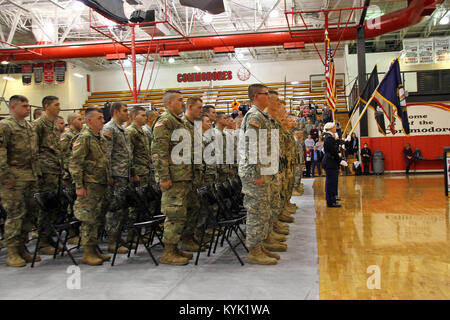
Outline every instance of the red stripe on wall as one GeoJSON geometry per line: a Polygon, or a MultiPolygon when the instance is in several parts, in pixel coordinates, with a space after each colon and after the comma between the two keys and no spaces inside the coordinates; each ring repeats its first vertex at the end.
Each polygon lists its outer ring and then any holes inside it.
{"type": "MultiPolygon", "coordinates": [[[[377,137],[369,138],[365,137],[361,138],[361,149],[366,142],[372,153],[376,150],[382,150],[385,159],[384,164],[385,170],[404,170],[406,166],[404,159],[403,150],[406,143],[410,143],[413,153],[418,147],[421,151],[422,155],[425,159],[435,159],[438,157],[443,155],[443,150],[445,146],[450,146],[450,135],[424,135],[420,136],[385,137],[377,137]]],[[[427,170],[438,169],[443,170],[443,160],[437,161],[418,161],[416,164],[416,170],[427,170]]],[[[414,165],[410,168],[413,169],[414,165]]]]}

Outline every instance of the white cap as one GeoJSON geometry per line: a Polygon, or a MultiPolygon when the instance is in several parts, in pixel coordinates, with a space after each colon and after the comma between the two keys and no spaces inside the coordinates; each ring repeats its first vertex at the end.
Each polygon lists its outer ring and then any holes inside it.
{"type": "Polygon", "coordinates": [[[329,122],[325,124],[324,129],[326,131],[328,131],[334,127],[335,127],[335,123],[333,122],[329,122]]]}

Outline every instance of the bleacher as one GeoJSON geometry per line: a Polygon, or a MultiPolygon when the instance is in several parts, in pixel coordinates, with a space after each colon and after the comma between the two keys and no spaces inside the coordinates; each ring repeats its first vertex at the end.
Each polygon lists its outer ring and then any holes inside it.
{"type": "MultiPolygon", "coordinates": [[[[200,96],[203,100],[204,104],[211,104],[215,106],[217,111],[231,112],[231,104],[235,98],[242,104],[248,102],[248,84],[242,85],[229,85],[209,87],[199,87],[177,88],[157,89],[146,91],[141,91],[138,97],[138,102],[150,103],[157,108],[162,106],[162,97],[165,91],[169,89],[175,89],[181,91],[184,97],[195,96],[200,96]]],[[[287,106],[287,111],[294,110],[303,99],[307,104],[310,101],[321,105],[326,103],[325,87],[323,81],[313,81],[311,89],[311,81],[303,81],[295,84],[280,82],[267,84],[268,87],[278,91],[282,99],[286,100],[287,106]]],[[[122,101],[128,104],[134,103],[131,91],[110,91],[108,92],[93,92],[83,106],[102,105],[107,101],[113,102],[118,101],[122,101]]],[[[347,107],[344,84],[338,80],[338,92],[337,113],[347,112],[347,107]]]]}

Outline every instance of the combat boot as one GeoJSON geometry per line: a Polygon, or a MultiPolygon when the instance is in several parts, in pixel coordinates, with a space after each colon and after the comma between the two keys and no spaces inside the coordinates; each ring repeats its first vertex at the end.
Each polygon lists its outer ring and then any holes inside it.
{"type": "Polygon", "coordinates": [[[83,256],[81,262],[84,264],[95,266],[103,264],[103,260],[99,257],[97,256],[96,249],[94,245],[85,245],[84,247],[84,251],[83,256]]]}
{"type": "MultiPolygon", "coordinates": [[[[108,251],[109,253],[113,253],[115,252],[116,244],[117,240],[118,242],[118,237],[114,236],[110,236],[110,240],[108,246],[108,251]]],[[[127,254],[129,250],[129,249],[124,246],[122,246],[120,245],[117,252],[119,254],[127,254]]]]}
{"type": "Polygon", "coordinates": [[[278,241],[277,241],[273,238],[271,234],[270,233],[268,237],[264,240],[263,245],[267,250],[275,252],[283,252],[287,251],[287,245],[278,241]]]}
{"type": "Polygon", "coordinates": [[[80,241],[80,237],[79,236],[75,236],[71,238],[66,242],[69,244],[74,245],[78,245],[79,241],[80,241]]]}
{"type": "MultiPolygon", "coordinates": [[[[192,238],[194,237],[185,237],[187,238],[183,238],[182,241],[181,249],[187,251],[193,252],[197,252],[199,248],[200,245],[192,238]]],[[[200,251],[204,253],[205,249],[203,245],[200,251]]]]}
{"type": "Polygon", "coordinates": [[[286,211],[282,211],[284,212],[278,216],[278,219],[282,222],[290,223],[294,222],[294,218],[286,211]]]}
{"type": "Polygon", "coordinates": [[[274,223],[273,230],[277,233],[285,235],[289,235],[289,227],[287,226],[283,226],[285,225],[280,222],[279,222],[275,224],[274,223]]]}
{"type": "Polygon", "coordinates": [[[54,255],[55,251],[55,247],[52,246],[45,237],[42,237],[40,243],[39,250],[39,254],[44,255],[54,255]]]}
{"type": "Polygon", "coordinates": [[[285,235],[278,233],[274,231],[270,232],[272,233],[272,237],[276,240],[280,242],[285,242],[287,241],[287,237],[286,239],[285,235]]]}
{"type": "Polygon", "coordinates": [[[98,246],[94,246],[95,248],[95,252],[98,258],[99,258],[103,261],[110,261],[111,257],[107,255],[100,253],[100,252],[97,247],[98,246]]]}
{"type": "Polygon", "coordinates": [[[8,254],[7,258],[6,263],[7,266],[16,267],[22,267],[26,266],[26,261],[20,256],[19,251],[19,247],[14,247],[10,246],[9,248],[8,246],[8,254]]]}
{"type": "Polygon", "coordinates": [[[134,232],[133,231],[129,231],[127,234],[127,242],[131,243],[132,238],[133,240],[133,244],[131,248],[134,249],[136,249],[137,243],[137,239],[138,241],[137,235],[136,237],[135,235],[133,239],[134,232]]]}
{"type": "Polygon", "coordinates": [[[265,254],[262,249],[262,245],[261,244],[253,248],[252,247],[249,251],[248,258],[248,263],[250,264],[269,265],[273,265],[277,264],[277,259],[273,258],[270,257],[265,254]]]}
{"type": "Polygon", "coordinates": [[[265,245],[262,245],[261,248],[264,254],[266,254],[268,257],[277,259],[278,260],[280,259],[280,255],[276,253],[273,253],[268,250],[263,246],[265,245]]]}
{"type": "Polygon", "coordinates": [[[185,265],[189,263],[189,259],[176,254],[176,249],[177,245],[175,244],[171,244],[167,243],[166,242],[164,251],[160,261],[162,264],[177,265],[185,265]]]}
{"type": "Polygon", "coordinates": [[[298,208],[298,207],[295,203],[289,202],[287,203],[289,204],[287,204],[290,209],[292,209],[297,210],[298,208]]]}
{"type": "MultiPolygon", "coordinates": [[[[33,260],[33,255],[32,255],[28,252],[26,247],[23,244],[19,246],[19,253],[22,258],[27,262],[25,263],[31,263],[33,260]]],[[[36,255],[35,263],[36,262],[42,261],[39,255],[36,255]]]]}
{"type": "Polygon", "coordinates": [[[193,254],[192,253],[184,252],[179,249],[178,248],[176,245],[175,249],[175,253],[179,256],[186,258],[190,260],[193,258],[193,254]]]}

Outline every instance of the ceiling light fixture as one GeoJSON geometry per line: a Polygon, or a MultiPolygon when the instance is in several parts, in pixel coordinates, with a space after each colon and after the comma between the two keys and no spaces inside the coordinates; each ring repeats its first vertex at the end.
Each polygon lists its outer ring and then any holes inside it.
{"type": "Polygon", "coordinates": [[[202,69],[198,66],[194,66],[194,68],[196,71],[200,71],[202,69]]]}
{"type": "Polygon", "coordinates": [[[168,60],[169,63],[174,63],[175,61],[176,60],[172,57],[171,56],[168,60]]]}
{"type": "Polygon", "coordinates": [[[128,60],[124,60],[123,65],[125,67],[130,67],[131,66],[131,62],[127,59],[128,60]]]}
{"type": "Polygon", "coordinates": [[[4,65],[10,64],[8,63],[10,62],[5,60],[0,63],[4,65]]]}
{"type": "Polygon", "coordinates": [[[447,16],[443,17],[440,21],[440,25],[445,25],[449,23],[450,21],[449,17],[447,16]]]}
{"type": "Polygon", "coordinates": [[[84,76],[78,73],[74,73],[74,76],[79,78],[83,78],[84,76]]]}
{"type": "Polygon", "coordinates": [[[9,81],[14,81],[17,79],[8,76],[4,76],[3,79],[9,81]]]}
{"type": "Polygon", "coordinates": [[[244,55],[243,54],[239,52],[240,53],[237,53],[236,57],[239,59],[243,59],[244,57],[244,55]]]}

